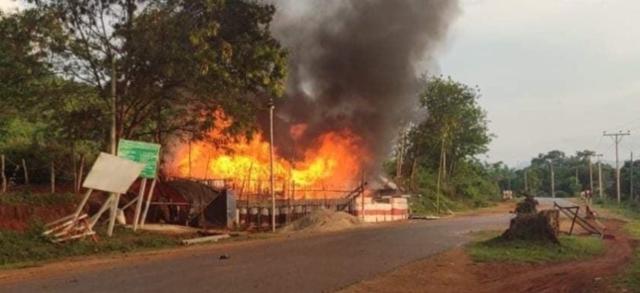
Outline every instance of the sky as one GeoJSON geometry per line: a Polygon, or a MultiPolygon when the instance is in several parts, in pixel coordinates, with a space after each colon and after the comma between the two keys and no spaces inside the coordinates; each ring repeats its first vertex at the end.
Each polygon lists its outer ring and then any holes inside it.
{"type": "MultiPolygon", "coordinates": [[[[640,21],[636,18],[640,9],[639,0],[460,0],[461,12],[453,24],[448,38],[436,56],[440,72],[466,84],[479,86],[482,93],[480,104],[488,113],[490,131],[496,136],[491,144],[489,154],[480,158],[489,161],[502,161],[513,167],[525,166],[536,155],[556,148],[572,155],[578,150],[591,149],[603,154],[605,162],[614,160],[614,144],[611,138],[602,136],[603,131],[631,130],[631,135],[624,138],[620,146],[621,158],[628,158],[631,151],[635,151],[640,159],[640,21]]],[[[19,4],[10,0],[0,0],[0,9],[15,9],[19,4]]]]}
{"type": "Polygon", "coordinates": [[[490,161],[502,161],[513,167],[522,167],[534,156],[555,148],[572,155],[578,150],[591,149],[603,154],[606,161],[615,160],[613,139],[601,136],[604,131],[630,130],[632,135],[624,138],[620,146],[620,156],[627,159],[633,150],[640,156],[640,21],[637,17],[640,10],[640,0],[461,0],[461,14],[454,23],[448,39],[437,57],[441,73],[468,84],[480,86],[482,93],[480,103],[488,113],[491,132],[496,135],[486,159],[490,161]]]}
{"type": "Polygon", "coordinates": [[[19,4],[15,1],[11,0],[0,0],[0,10],[4,11],[13,10],[17,8],[18,8],[19,4]]]}

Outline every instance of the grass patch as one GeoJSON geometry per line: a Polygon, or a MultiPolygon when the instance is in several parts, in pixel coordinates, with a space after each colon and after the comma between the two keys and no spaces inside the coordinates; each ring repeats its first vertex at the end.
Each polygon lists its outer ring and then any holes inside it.
{"type": "Polygon", "coordinates": [[[177,237],[140,231],[135,233],[132,230],[119,227],[115,230],[114,237],[109,238],[103,237],[96,243],[88,239],[61,244],[56,244],[52,243],[42,235],[42,227],[33,227],[26,232],[4,231],[0,231],[0,268],[11,268],[28,266],[42,262],[66,257],[96,254],[117,253],[123,253],[177,246],[181,240],[177,237]]]}
{"type": "MultiPolygon", "coordinates": [[[[618,215],[623,217],[627,222],[624,227],[625,231],[633,238],[640,241],[640,205],[636,202],[624,201],[620,204],[612,200],[597,200],[596,205],[601,208],[605,209],[618,215]]],[[[620,278],[618,283],[621,287],[626,288],[632,292],[640,292],[640,247],[636,247],[635,251],[630,265],[625,272],[620,278]]]]}
{"type": "Polygon", "coordinates": [[[620,285],[626,288],[630,289],[630,292],[640,292],[640,249],[636,249],[631,264],[627,270],[624,275],[620,280],[620,285]]]}
{"type": "MultiPolygon", "coordinates": [[[[493,238],[487,240],[474,242],[468,247],[468,251],[474,261],[479,262],[503,262],[526,263],[535,263],[554,262],[585,259],[601,254],[604,250],[604,246],[601,238],[591,237],[559,236],[560,245],[556,245],[547,243],[523,241],[506,241],[496,236],[497,232],[493,232],[493,238]]],[[[488,238],[489,234],[484,234],[477,237],[488,238]]]]}
{"type": "Polygon", "coordinates": [[[4,194],[0,197],[0,205],[15,206],[19,205],[42,206],[73,204],[77,201],[77,197],[71,193],[32,193],[28,191],[24,191],[20,192],[16,192],[4,194]]]}

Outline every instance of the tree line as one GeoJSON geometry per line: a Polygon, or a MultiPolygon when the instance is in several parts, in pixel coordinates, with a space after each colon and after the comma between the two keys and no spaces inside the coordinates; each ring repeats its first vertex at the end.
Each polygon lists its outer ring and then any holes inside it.
{"type": "MultiPolygon", "coordinates": [[[[553,150],[544,154],[540,154],[532,159],[529,166],[519,169],[512,169],[504,167],[505,178],[500,183],[501,188],[507,188],[510,184],[512,189],[523,193],[527,192],[531,194],[543,196],[551,196],[554,188],[557,197],[576,196],[585,191],[591,190],[594,198],[599,197],[601,190],[603,197],[614,199],[616,195],[616,186],[615,167],[599,159],[594,151],[589,150],[579,151],[572,155],[566,155],[563,151],[553,150]],[[554,181],[552,186],[552,170],[554,181]],[[602,186],[599,185],[601,177],[602,186]]],[[[620,174],[621,190],[621,197],[626,200],[640,200],[640,160],[626,160],[621,163],[620,174]]]]}
{"type": "Polygon", "coordinates": [[[476,87],[471,87],[447,77],[437,76],[423,79],[421,90],[418,96],[421,107],[421,116],[418,123],[407,125],[400,134],[396,145],[394,158],[387,163],[387,170],[404,189],[419,196],[412,201],[412,209],[417,212],[441,212],[465,206],[477,207],[486,205],[489,201],[500,198],[499,178],[501,170],[498,165],[489,164],[478,159],[478,155],[486,153],[493,136],[489,131],[486,112],[478,103],[482,92],[476,87]]]}
{"type": "MultiPolygon", "coordinates": [[[[114,119],[116,141],[120,138],[136,139],[166,144],[171,138],[199,139],[213,127],[215,116],[211,113],[221,110],[233,117],[233,123],[227,130],[234,133],[249,133],[253,131],[256,112],[267,110],[269,99],[282,98],[287,71],[287,52],[270,33],[269,28],[275,12],[275,6],[254,1],[84,0],[28,0],[24,10],[10,14],[0,13],[0,129],[0,152],[13,160],[26,160],[36,172],[31,181],[48,180],[43,170],[54,161],[64,170],[70,170],[82,160],[90,161],[99,150],[109,151],[111,126],[114,119]]],[[[65,172],[64,176],[70,177],[72,172],[65,172]]]]}

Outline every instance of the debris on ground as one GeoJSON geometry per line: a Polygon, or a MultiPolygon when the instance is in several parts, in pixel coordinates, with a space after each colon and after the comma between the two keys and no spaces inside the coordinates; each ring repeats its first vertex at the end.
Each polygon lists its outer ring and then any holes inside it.
{"type": "Polygon", "coordinates": [[[410,214],[409,219],[414,220],[433,220],[440,219],[440,217],[439,216],[425,215],[411,215],[410,214]]]}
{"type": "Polygon", "coordinates": [[[281,229],[282,232],[322,232],[343,230],[355,227],[363,223],[360,219],[348,213],[332,211],[327,209],[322,208],[312,212],[308,215],[293,222],[281,229]]]}
{"type": "Polygon", "coordinates": [[[216,242],[223,239],[229,238],[231,236],[228,234],[222,234],[220,235],[208,236],[182,240],[181,243],[185,245],[189,245],[202,243],[211,242],[216,242]]]}
{"type": "MultiPolygon", "coordinates": [[[[147,224],[147,222],[144,226],[140,226],[137,228],[144,231],[148,231],[162,234],[171,235],[197,234],[199,233],[200,229],[192,227],[179,225],[167,224],[147,224]]],[[[208,236],[213,234],[209,234],[208,236]]]]}

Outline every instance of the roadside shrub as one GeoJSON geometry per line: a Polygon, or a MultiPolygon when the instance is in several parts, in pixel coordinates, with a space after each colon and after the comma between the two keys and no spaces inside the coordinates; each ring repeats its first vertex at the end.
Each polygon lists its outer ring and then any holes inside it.
{"type": "Polygon", "coordinates": [[[0,196],[0,204],[5,205],[20,205],[43,206],[58,205],[71,204],[76,202],[77,198],[74,194],[70,193],[43,193],[33,193],[29,191],[21,191],[12,193],[4,194],[0,196]]]}
{"type": "Polygon", "coordinates": [[[41,234],[45,230],[41,224],[34,224],[25,232],[8,231],[0,230],[0,267],[4,267],[19,264],[26,264],[72,256],[89,255],[89,254],[117,252],[121,253],[137,251],[141,250],[162,248],[175,246],[179,244],[179,238],[175,236],[171,236],[146,232],[134,232],[128,229],[118,227],[114,233],[114,237],[101,239],[96,243],[89,239],[75,241],[63,244],[55,244],[49,241],[50,240],[41,234]]]}

